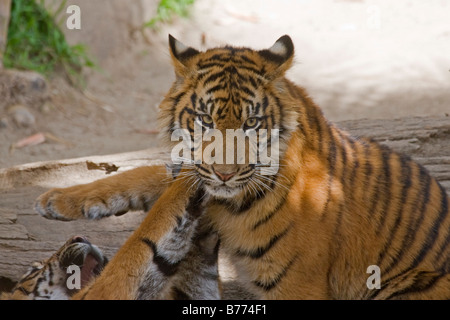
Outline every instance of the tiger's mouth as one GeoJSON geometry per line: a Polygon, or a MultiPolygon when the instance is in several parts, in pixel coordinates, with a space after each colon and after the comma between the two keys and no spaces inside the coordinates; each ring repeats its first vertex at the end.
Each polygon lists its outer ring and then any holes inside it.
{"type": "MultiPolygon", "coordinates": [[[[107,259],[99,248],[88,241],[85,237],[80,236],[76,236],[69,240],[66,247],[59,253],[59,260],[62,268],[66,269],[70,266],[77,265],[80,269],[80,275],[81,289],[95,277],[100,274],[101,271],[107,263],[107,259]]],[[[71,276],[69,272],[67,276],[71,276]]]]}
{"type": "Polygon", "coordinates": [[[232,198],[236,196],[241,192],[243,188],[240,186],[228,186],[224,184],[218,185],[213,185],[205,182],[204,187],[205,191],[211,195],[218,198],[232,198]]]}

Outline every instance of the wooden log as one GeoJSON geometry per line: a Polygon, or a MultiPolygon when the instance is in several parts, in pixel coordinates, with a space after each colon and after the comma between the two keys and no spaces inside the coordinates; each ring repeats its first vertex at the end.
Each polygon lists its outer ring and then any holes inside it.
{"type": "MultiPolygon", "coordinates": [[[[0,276],[5,282],[17,281],[33,261],[48,258],[70,235],[81,234],[87,236],[91,241],[99,246],[108,256],[112,256],[143,219],[145,212],[136,212],[117,217],[112,217],[98,221],[82,221],[62,222],[43,219],[34,212],[33,204],[36,197],[51,187],[61,187],[88,182],[140,166],[160,164],[169,159],[168,154],[159,148],[113,155],[87,157],[74,159],[33,163],[0,170],[0,276]]],[[[370,137],[396,150],[407,154],[427,168],[450,193],[450,117],[432,117],[428,118],[408,118],[392,120],[363,120],[339,122],[338,126],[346,129],[355,135],[370,137]]],[[[221,259],[221,265],[226,266],[220,269],[227,280],[233,280],[233,271],[225,259],[221,259]]]]}

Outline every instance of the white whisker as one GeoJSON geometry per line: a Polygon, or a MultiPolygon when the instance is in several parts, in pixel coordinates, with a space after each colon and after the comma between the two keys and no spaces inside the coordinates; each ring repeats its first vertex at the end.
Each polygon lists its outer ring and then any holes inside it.
{"type": "Polygon", "coordinates": [[[275,185],[285,189],[285,190],[289,191],[289,188],[277,180],[275,180],[268,177],[270,176],[259,175],[261,174],[254,174],[260,179],[262,179],[270,183],[276,184],[275,185]]]}

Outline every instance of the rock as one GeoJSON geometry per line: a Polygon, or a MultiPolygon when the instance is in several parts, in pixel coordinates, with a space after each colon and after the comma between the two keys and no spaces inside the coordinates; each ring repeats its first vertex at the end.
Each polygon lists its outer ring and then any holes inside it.
{"type": "Polygon", "coordinates": [[[7,117],[5,116],[1,116],[0,119],[0,129],[3,129],[9,127],[9,121],[7,117]]]}
{"type": "Polygon", "coordinates": [[[13,121],[17,126],[22,128],[26,127],[30,127],[34,125],[36,122],[35,116],[32,114],[28,108],[22,105],[18,104],[19,105],[14,105],[8,108],[8,113],[11,117],[13,121]]]}
{"type": "Polygon", "coordinates": [[[47,83],[44,77],[37,73],[29,71],[23,71],[6,69],[4,70],[0,70],[0,112],[4,110],[6,107],[17,104],[21,104],[30,107],[34,107],[36,108],[42,105],[49,97],[47,83]]]}

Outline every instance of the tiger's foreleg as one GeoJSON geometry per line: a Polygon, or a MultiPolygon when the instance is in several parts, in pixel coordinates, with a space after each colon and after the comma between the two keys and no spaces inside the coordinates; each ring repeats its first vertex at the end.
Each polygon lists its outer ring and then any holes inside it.
{"type": "Polygon", "coordinates": [[[35,209],[39,214],[48,219],[65,220],[71,220],[83,218],[92,219],[100,219],[107,216],[123,214],[130,210],[143,210],[148,211],[158,198],[170,184],[172,177],[168,174],[165,166],[146,166],[127,171],[89,183],[65,188],[55,188],[50,190],[38,197],[35,204],[35,209]]]}
{"type": "Polygon", "coordinates": [[[176,179],[174,183],[168,188],[156,202],[139,227],[119,250],[97,279],[91,284],[77,294],[73,299],[161,299],[174,297],[172,288],[175,279],[182,279],[183,261],[190,253],[191,249],[196,251],[197,245],[192,245],[200,217],[203,211],[200,204],[201,194],[196,188],[189,188],[183,179],[176,179]]]}

